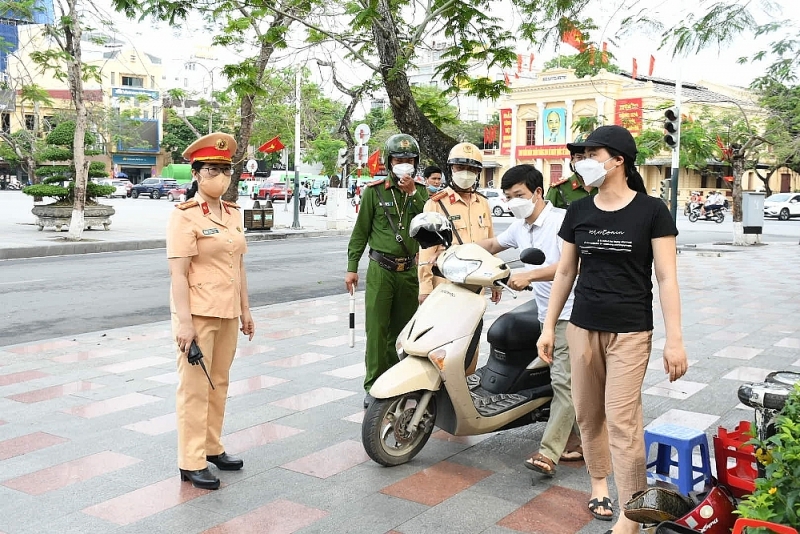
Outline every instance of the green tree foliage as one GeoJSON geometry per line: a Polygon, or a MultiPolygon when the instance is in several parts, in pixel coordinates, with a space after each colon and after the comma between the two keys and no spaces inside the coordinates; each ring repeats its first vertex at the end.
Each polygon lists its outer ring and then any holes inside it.
{"type": "MultiPolygon", "coordinates": [[[[168,108],[166,114],[166,119],[163,124],[163,130],[162,147],[166,150],[170,152],[172,162],[178,163],[183,161],[182,152],[193,142],[198,138],[196,134],[187,124],[187,122],[191,125],[198,131],[202,131],[207,124],[208,120],[206,115],[202,113],[189,117],[181,118],[178,113],[174,108],[168,108]]],[[[226,128],[222,127],[218,131],[226,131],[226,128]]]]}
{"type": "Polygon", "coordinates": [[[566,68],[574,70],[577,78],[591,77],[597,75],[602,68],[612,73],[617,73],[621,71],[618,66],[612,62],[613,56],[610,52],[604,53],[608,61],[603,61],[603,53],[595,51],[570,55],[560,55],[548,61],[544,64],[544,69],[566,68]]]}

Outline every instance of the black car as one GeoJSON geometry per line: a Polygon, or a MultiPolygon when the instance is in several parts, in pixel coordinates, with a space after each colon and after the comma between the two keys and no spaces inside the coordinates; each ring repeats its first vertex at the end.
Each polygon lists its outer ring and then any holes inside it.
{"type": "Polygon", "coordinates": [[[178,188],[176,180],[169,178],[146,178],[143,182],[134,185],[130,195],[134,198],[138,198],[141,195],[149,195],[153,199],[158,199],[167,194],[170,190],[178,188]]]}

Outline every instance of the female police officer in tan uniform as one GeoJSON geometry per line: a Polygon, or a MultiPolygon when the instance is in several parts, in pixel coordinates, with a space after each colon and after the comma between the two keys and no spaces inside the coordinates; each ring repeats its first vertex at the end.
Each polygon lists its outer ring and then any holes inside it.
{"type": "Polygon", "coordinates": [[[176,397],[179,466],[182,479],[200,488],[217,489],[221,481],[208,470],[208,461],[222,470],[237,470],[243,467],[243,461],[226,454],[220,440],[231,365],[237,345],[239,320],[242,332],[252,340],[254,333],[254,324],[250,313],[243,257],[247,250],[238,205],[220,199],[230,184],[232,155],[236,149],[236,141],[229,134],[213,133],[198,139],[184,151],[183,156],[191,161],[193,183],[186,196],[191,199],[177,206],[169,221],[167,235],[167,248],[172,286],[171,291],[172,328],[178,349],[178,366],[179,382],[176,397]],[[200,366],[189,364],[187,357],[192,341],[196,341],[215,389],[213,389],[200,366]]]}

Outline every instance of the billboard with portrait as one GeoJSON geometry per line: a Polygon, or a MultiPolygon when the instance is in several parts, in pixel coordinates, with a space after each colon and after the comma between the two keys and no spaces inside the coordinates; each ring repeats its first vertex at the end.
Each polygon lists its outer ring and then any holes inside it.
{"type": "Polygon", "coordinates": [[[562,145],[566,144],[566,132],[567,128],[566,119],[566,110],[563,108],[549,108],[544,110],[542,123],[543,127],[543,145],[562,145]]]}

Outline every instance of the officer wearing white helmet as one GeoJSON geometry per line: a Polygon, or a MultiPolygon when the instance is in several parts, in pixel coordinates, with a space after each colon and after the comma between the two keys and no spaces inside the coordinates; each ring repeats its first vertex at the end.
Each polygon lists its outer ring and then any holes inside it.
{"type": "MultiPolygon", "coordinates": [[[[472,243],[494,237],[494,233],[490,207],[485,197],[475,191],[482,168],[483,153],[478,147],[470,143],[459,143],[451,149],[447,163],[447,188],[431,196],[424,208],[425,212],[440,212],[451,220],[454,244],[472,243]]],[[[447,280],[433,275],[431,266],[424,263],[435,257],[441,250],[440,246],[420,250],[420,266],[418,270],[420,285],[419,301],[423,302],[431,292],[435,286],[447,280]]],[[[499,299],[499,292],[493,292],[493,300],[499,299]]]]}

